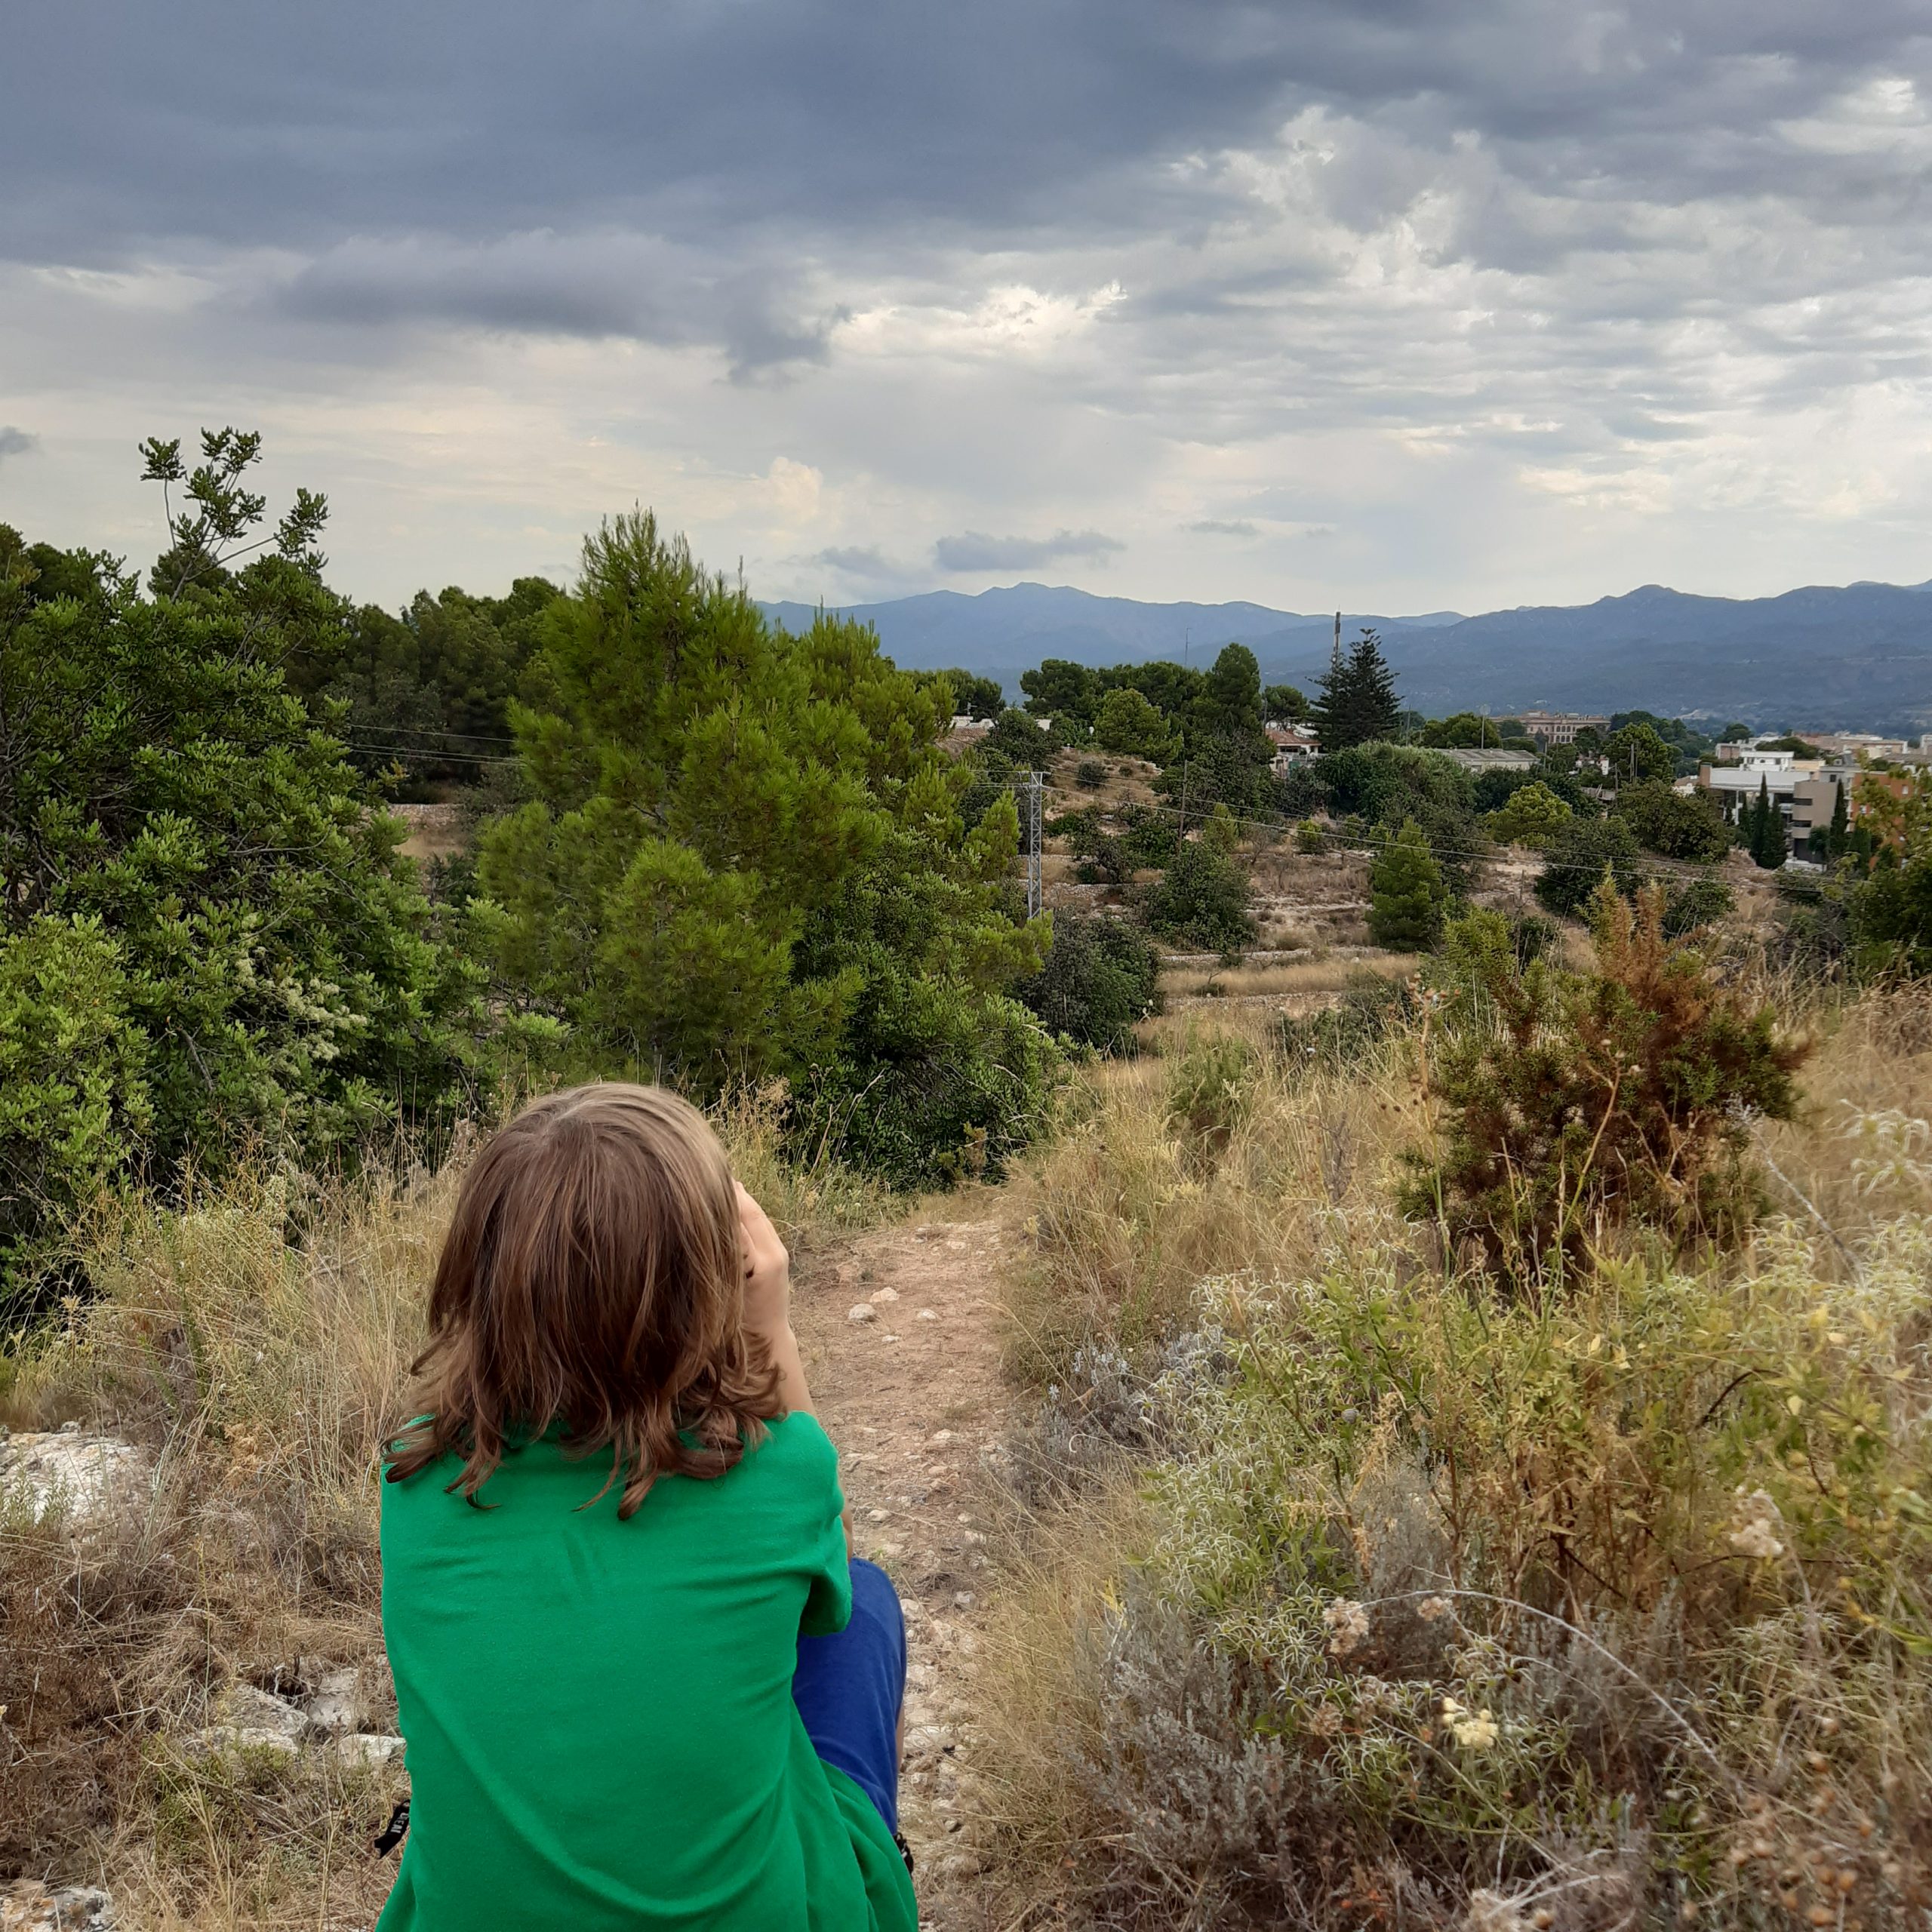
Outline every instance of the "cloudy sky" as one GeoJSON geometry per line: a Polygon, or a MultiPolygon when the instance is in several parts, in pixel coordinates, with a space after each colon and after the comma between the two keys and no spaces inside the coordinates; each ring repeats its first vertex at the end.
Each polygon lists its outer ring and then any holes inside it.
{"type": "Polygon", "coordinates": [[[137,481],[136,439],[230,422],[265,432],[272,493],[304,482],[330,496],[331,575],[342,588],[394,603],[423,583],[495,589],[528,571],[569,574],[582,531],[609,510],[648,503],[761,594],[845,601],[1035,578],[1124,595],[1405,611],[1586,600],[1650,581],[1743,595],[1811,582],[1932,578],[1932,0],[1651,0],[1598,6],[1551,0],[983,0],[336,1],[306,10],[205,0],[19,0],[0,68],[0,517],[36,535],[152,555],[159,507],[137,481]]]}

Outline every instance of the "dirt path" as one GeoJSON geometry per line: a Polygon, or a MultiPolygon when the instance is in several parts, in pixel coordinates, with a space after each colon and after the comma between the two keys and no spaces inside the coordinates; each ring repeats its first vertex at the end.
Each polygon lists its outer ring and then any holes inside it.
{"type": "Polygon", "coordinates": [[[841,1476],[854,1512],[857,1550],[888,1569],[906,1604],[910,1656],[902,1825],[915,1857],[922,1924],[936,1932],[977,1932],[985,1923],[971,1823],[959,1810],[961,1766],[973,1745],[964,1681],[986,1595],[982,1457],[1001,1441],[1011,1399],[1001,1377],[991,1293],[1004,1235],[989,1201],[984,1219],[906,1224],[857,1236],[801,1269],[793,1312],[816,1403],[841,1455],[841,1476]]]}

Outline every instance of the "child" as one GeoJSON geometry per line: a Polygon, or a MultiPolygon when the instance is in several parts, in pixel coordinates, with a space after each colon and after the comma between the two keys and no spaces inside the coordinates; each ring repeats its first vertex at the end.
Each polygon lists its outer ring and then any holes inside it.
{"type": "Polygon", "coordinates": [[[789,1313],[789,1257],[766,1216],[731,1176],[721,1147],[695,1109],[662,1089],[614,1083],[577,1088],[531,1105],[484,1149],[466,1179],[436,1272],[424,1355],[425,1411],[397,1442],[383,1488],[383,1619],[412,1783],[410,1835],[379,1932],[916,1932],[916,1906],[894,1832],[905,1638],[898,1600],[881,1571],[849,1558],[833,1449],[814,1419],[789,1313]]]}

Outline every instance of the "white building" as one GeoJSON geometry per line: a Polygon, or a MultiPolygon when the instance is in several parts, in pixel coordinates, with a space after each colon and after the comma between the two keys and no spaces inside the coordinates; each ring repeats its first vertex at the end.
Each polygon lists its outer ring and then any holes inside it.
{"type": "Polygon", "coordinates": [[[1752,745],[1740,746],[1740,755],[1736,763],[1706,764],[1700,768],[1697,785],[1718,800],[1727,819],[1735,819],[1740,809],[1755,801],[1761,786],[1789,820],[1798,787],[1824,768],[1823,758],[1801,758],[1789,750],[1764,749],[1752,745]]]}

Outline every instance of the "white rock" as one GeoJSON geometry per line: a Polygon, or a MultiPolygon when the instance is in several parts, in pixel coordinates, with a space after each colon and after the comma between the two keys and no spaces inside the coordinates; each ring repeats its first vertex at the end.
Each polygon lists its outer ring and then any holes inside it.
{"type": "Polygon", "coordinates": [[[854,1304],[848,1311],[848,1321],[854,1324],[865,1324],[874,1321],[877,1319],[877,1312],[868,1302],[854,1304]]]}
{"type": "Polygon", "coordinates": [[[386,1734],[354,1733],[334,1737],[328,1748],[352,1768],[377,1770],[401,1758],[405,1748],[405,1740],[400,1737],[386,1734]]]}
{"type": "Polygon", "coordinates": [[[300,1744],[307,1734],[309,1721],[302,1710],[294,1704],[246,1682],[229,1684],[217,1697],[212,1708],[212,1731],[260,1733],[282,1739],[292,1748],[300,1744]]]}
{"type": "Polygon", "coordinates": [[[51,1891],[37,1880],[22,1879],[0,1888],[0,1932],[112,1932],[115,1921],[112,1900],[106,1892],[90,1887],[61,1887],[51,1891]]]}
{"type": "Polygon", "coordinates": [[[314,1687],[300,1705],[312,1732],[331,1737],[358,1730],[364,1718],[358,1672],[352,1667],[321,1671],[310,1678],[314,1687]]]}
{"type": "Polygon", "coordinates": [[[934,1321],[938,1319],[936,1312],[929,1308],[924,1308],[918,1310],[915,1319],[925,1321],[934,1321]]]}
{"type": "Polygon", "coordinates": [[[956,1741],[955,1734],[949,1727],[931,1724],[909,1725],[906,1733],[905,1750],[907,1759],[915,1761],[936,1758],[953,1751],[956,1741]]]}
{"type": "Polygon", "coordinates": [[[950,1444],[955,1439],[954,1432],[946,1429],[941,1429],[934,1433],[929,1439],[930,1447],[943,1447],[950,1444]]]}
{"type": "Polygon", "coordinates": [[[151,1466],[146,1454],[134,1445],[115,1438],[69,1426],[58,1431],[18,1432],[0,1441],[0,1493],[24,1501],[35,1521],[57,1513],[78,1526],[97,1521],[122,1508],[138,1507],[149,1491],[151,1466]]]}
{"type": "Polygon", "coordinates": [[[973,1592],[959,1591],[954,1594],[952,1601],[955,1607],[961,1611],[971,1609],[975,1601],[975,1598],[973,1592]]]}
{"type": "Polygon", "coordinates": [[[895,1288],[887,1286],[879,1288],[869,1296],[869,1300],[873,1304],[881,1304],[895,1303],[900,1299],[898,1292],[895,1288]]]}

